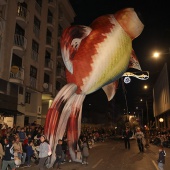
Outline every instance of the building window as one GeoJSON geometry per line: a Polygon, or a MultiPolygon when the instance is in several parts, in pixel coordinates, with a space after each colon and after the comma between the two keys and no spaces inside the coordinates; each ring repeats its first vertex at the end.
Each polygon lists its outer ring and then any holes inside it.
{"type": "Polygon", "coordinates": [[[42,1],[43,0],[36,0],[35,7],[36,11],[41,15],[42,1]]]}
{"type": "Polygon", "coordinates": [[[25,34],[25,32],[23,28],[17,24],[16,25],[15,30],[15,34],[24,36],[25,34]]]}
{"type": "Polygon", "coordinates": [[[22,58],[21,58],[17,55],[13,53],[12,58],[12,65],[10,66],[15,66],[22,67],[22,58]]]}
{"type": "Polygon", "coordinates": [[[52,35],[51,31],[47,29],[46,38],[46,43],[50,45],[52,45],[52,35]]]}
{"type": "Polygon", "coordinates": [[[32,59],[36,61],[38,61],[38,57],[39,45],[35,40],[32,40],[32,59]]]}
{"type": "Polygon", "coordinates": [[[30,66],[30,76],[36,79],[37,77],[37,68],[33,67],[35,66],[30,66]]]}
{"type": "Polygon", "coordinates": [[[45,73],[44,76],[44,83],[49,83],[50,81],[50,76],[49,75],[45,73]]]}
{"type": "Polygon", "coordinates": [[[49,24],[53,24],[53,15],[51,11],[49,9],[48,12],[47,21],[49,24]]]}
{"type": "Polygon", "coordinates": [[[56,90],[58,90],[58,92],[61,88],[61,83],[57,81],[56,84],[56,90]]]}
{"type": "Polygon", "coordinates": [[[34,25],[33,32],[34,32],[36,37],[39,38],[40,31],[40,27],[41,23],[39,19],[35,16],[34,17],[34,25]]]}
{"type": "Polygon", "coordinates": [[[57,55],[60,56],[61,56],[61,50],[60,43],[58,43],[57,55]]]}
{"type": "Polygon", "coordinates": [[[34,40],[32,40],[32,50],[33,50],[38,53],[39,49],[39,44],[34,40]]]}
{"type": "Polygon", "coordinates": [[[42,7],[42,0],[36,0],[37,4],[41,7],[42,7]]]}
{"type": "Polygon", "coordinates": [[[45,59],[49,59],[50,61],[51,57],[51,55],[46,49],[45,55],[45,59]]]}
{"type": "Polygon", "coordinates": [[[31,98],[31,93],[27,92],[25,94],[25,103],[26,103],[30,104],[31,98]]]}

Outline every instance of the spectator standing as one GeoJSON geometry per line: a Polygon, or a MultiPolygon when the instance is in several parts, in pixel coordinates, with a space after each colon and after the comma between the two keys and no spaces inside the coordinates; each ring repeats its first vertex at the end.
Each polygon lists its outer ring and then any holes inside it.
{"type": "Polygon", "coordinates": [[[15,142],[13,144],[15,156],[16,154],[21,161],[21,164],[24,164],[25,162],[26,157],[26,153],[24,152],[23,151],[22,142],[21,144],[20,140],[18,136],[15,140],[15,142]]]}
{"type": "Polygon", "coordinates": [[[63,150],[62,155],[62,161],[61,159],[62,163],[66,162],[66,158],[67,148],[67,140],[66,133],[63,137],[62,142],[62,152],[63,150]]]}
{"type": "Polygon", "coordinates": [[[160,145],[159,150],[158,164],[159,170],[164,170],[165,158],[166,154],[165,150],[164,150],[162,145],[160,145]]]}
{"type": "Polygon", "coordinates": [[[2,164],[2,170],[6,170],[9,165],[11,169],[14,170],[15,170],[14,155],[13,151],[13,147],[11,143],[8,143],[10,142],[6,139],[4,139],[4,144],[5,142],[4,149],[4,154],[2,164]]]}
{"type": "Polygon", "coordinates": [[[35,121],[30,125],[32,126],[36,126],[37,124],[37,122],[35,121]]]}
{"type": "Polygon", "coordinates": [[[31,158],[34,154],[34,151],[32,147],[33,146],[33,142],[31,141],[29,141],[27,147],[26,145],[26,149],[27,163],[28,168],[29,167],[31,166],[30,162],[31,164],[31,158]]]}
{"type": "Polygon", "coordinates": [[[130,149],[130,138],[132,137],[132,133],[128,127],[126,127],[126,129],[123,133],[123,137],[125,145],[126,150],[127,149],[130,149]]]}
{"type": "Polygon", "coordinates": [[[137,128],[137,131],[135,135],[137,140],[138,146],[140,152],[144,152],[143,140],[144,136],[144,135],[140,128],[137,128]]]}
{"type": "Polygon", "coordinates": [[[2,164],[2,159],[4,155],[4,152],[3,147],[1,141],[0,144],[0,170],[1,170],[2,164]]]}
{"type": "Polygon", "coordinates": [[[58,141],[58,145],[57,143],[56,148],[55,155],[56,153],[56,159],[53,165],[54,168],[56,163],[58,165],[56,166],[58,170],[59,168],[60,170],[60,166],[62,159],[62,151],[63,153],[62,148],[62,141],[60,138],[58,141]]]}
{"type": "Polygon", "coordinates": [[[20,138],[20,142],[23,142],[26,138],[26,134],[23,127],[22,129],[21,127],[21,131],[18,132],[19,138],[20,138]]]}
{"type": "Polygon", "coordinates": [[[45,135],[42,135],[40,138],[41,143],[39,147],[37,147],[37,149],[39,152],[39,163],[38,167],[39,165],[39,170],[44,170],[45,168],[45,164],[47,160],[49,155],[48,156],[49,150],[49,144],[48,143],[45,135]]]}
{"type": "Polygon", "coordinates": [[[85,141],[83,142],[82,151],[82,164],[86,164],[87,165],[88,164],[89,150],[88,146],[87,141],[85,141]]]}

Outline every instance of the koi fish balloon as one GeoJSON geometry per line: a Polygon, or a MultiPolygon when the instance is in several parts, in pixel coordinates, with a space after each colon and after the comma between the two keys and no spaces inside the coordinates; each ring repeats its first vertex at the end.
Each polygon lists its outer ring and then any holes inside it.
{"type": "MultiPolygon", "coordinates": [[[[67,84],[59,91],[47,113],[45,128],[45,132],[52,148],[53,152],[51,159],[51,167],[55,160],[55,148],[58,140],[62,138],[66,130],[67,133],[68,145],[70,154],[73,161],[81,161],[76,158],[77,142],[80,134],[81,128],[82,106],[85,96],[101,88],[104,90],[109,100],[112,99],[116,91],[118,79],[124,76],[133,76],[132,73],[127,72],[125,75],[126,70],[130,67],[141,69],[132,48],[132,40],[140,35],[144,27],[133,8],[127,8],[119,11],[113,15],[108,15],[102,16],[94,20],[90,26],[81,26],[83,25],[71,26],[63,31],[61,39],[61,49],[62,55],[66,68],[66,72],[67,84]]],[[[146,79],[147,75],[141,75],[139,79],[146,79]]]]}

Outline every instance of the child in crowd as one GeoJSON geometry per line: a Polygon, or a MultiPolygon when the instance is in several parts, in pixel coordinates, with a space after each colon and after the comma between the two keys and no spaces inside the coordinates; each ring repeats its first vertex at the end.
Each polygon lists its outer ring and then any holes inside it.
{"type": "Polygon", "coordinates": [[[27,162],[27,166],[30,167],[31,165],[30,166],[31,158],[34,154],[34,151],[32,147],[33,145],[33,141],[29,141],[27,147],[26,148],[27,162]]]}
{"type": "Polygon", "coordinates": [[[162,145],[160,145],[159,150],[158,164],[159,170],[164,170],[165,158],[166,154],[165,150],[164,150],[162,145]]]}
{"type": "Polygon", "coordinates": [[[89,151],[88,145],[86,139],[83,143],[82,150],[82,164],[86,164],[87,165],[88,164],[87,159],[88,161],[89,151]]]}

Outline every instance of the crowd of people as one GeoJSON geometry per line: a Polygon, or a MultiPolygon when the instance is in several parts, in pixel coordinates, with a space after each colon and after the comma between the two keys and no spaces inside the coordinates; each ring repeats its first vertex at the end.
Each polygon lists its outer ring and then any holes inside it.
{"type": "MultiPolygon", "coordinates": [[[[44,128],[41,126],[37,126],[35,122],[28,126],[22,127],[19,126],[11,128],[12,127],[7,127],[0,130],[0,157],[1,162],[0,169],[5,170],[9,166],[14,170],[18,167],[22,166],[26,167],[30,167],[32,164],[32,162],[39,165],[39,170],[43,170],[45,165],[48,166],[49,157],[51,154],[50,146],[44,134],[44,128]]],[[[110,137],[114,135],[114,130],[110,128],[99,128],[86,126],[88,127],[82,127],[81,134],[78,141],[78,148],[77,152],[79,152],[81,157],[78,158],[83,161],[80,163],[87,165],[88,163],[89,149],[91,149],[95,142],[104,142],[106,138],[110,137]]],[[[56,160],[53,166],[60,169],[60,165],[66,162],[66,161],[71,162],[71,158],[69,154],[67,143],[67,138],[66,133],[63,138],[59,140],[55,150],[56,152],[56,160]]]]}
{"type": "MultiPolygon", "coordinates": [[[[6,170],[7,167],[10,166],[12,170],[14,170],[18,167],[22,166],[29,167],[34,164],[38,165],[40,170],[44,170],[44,167],[48,165],[52,151],[47,139],[44,133],[44,128],[41,126],[36,124],[36,122],[34,122],[28,126],[23,127],[17,126],[12,128],[8,127],[0,129],[0,170],[6,170]]],[[[115,129],[111,128],[85,126],[82,127],[80,136],[78,142],[78,146],[75,150],[79,156],[81,163],[87,165],[88,163],[89,151],[93,146],[97,142],[104,142],[106,139],[115,137],[115,129]]],[[[54,168],[60,169],[61,164],[68,162],[72,162],[71,157],[69,153],[67,142],[67,136],[65,132],[63,139],[59,139],[55,149],[56,159],[53,165],[54,168]]],[[[140,152],[144,152],[144,146],[143,141],[146,140],[146,132],[143,133],[140,128],[136,129],[135,133],[130,130],[130,128],[126,127],[122,134],[122,138],[124,139],[126,149],[130,149],[130,143],[129,139],[135,136],[140,152]]],[[[158,138],[162,138],[160,143],[160,147],[164,146],[166,140],[170,140],[169,132],[165,131],[160,133],[158,131],[155,136],[158,138]]],[[[153,133],[150,133],[150,140],[153,135],[153,133]]],[[[163,157],[160,153],[160,159],[163,157]]],[[[164,152],[159,151],[164,155],[164,152]]],[[[162,166],[161,163],[160,161],[160,166],[162,166]]]]}

